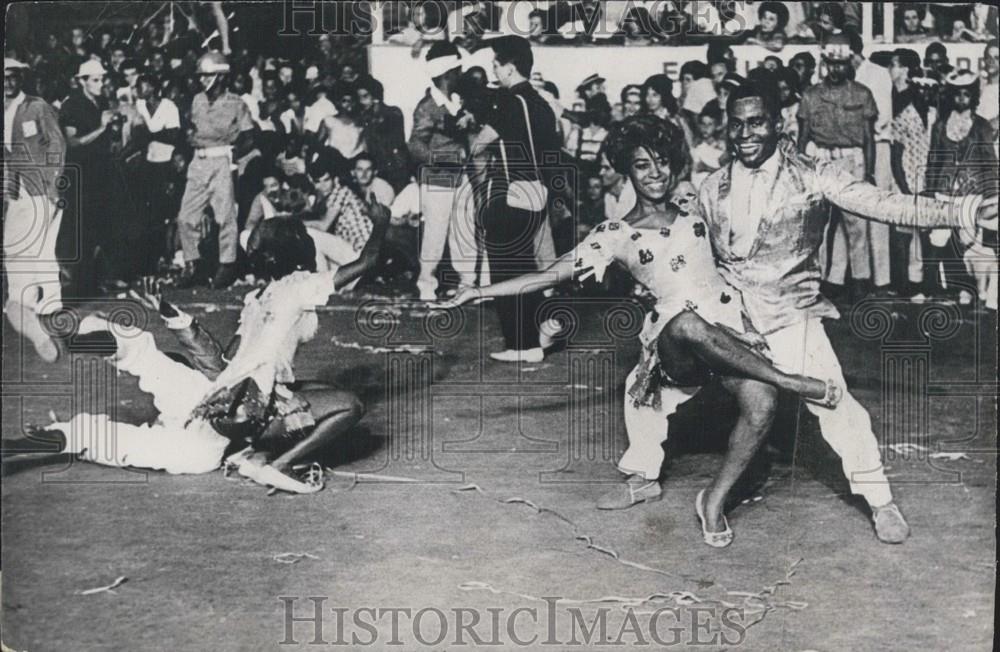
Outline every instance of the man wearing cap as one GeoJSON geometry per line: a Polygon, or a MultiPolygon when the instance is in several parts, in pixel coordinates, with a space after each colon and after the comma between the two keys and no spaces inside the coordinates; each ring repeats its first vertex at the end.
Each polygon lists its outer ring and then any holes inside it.
{"type": "Polygon", "coordinates": [[[586,100],[604,92],[604,88],[605,78],[595,73],[588,76],[580,83],[576,89],[577,94],[581,99],[586,100]]]}
{"type": "MultiPolygon", "coordinates": [[[[829,37],[821,52],[827,68],[827,74],[822,82],[805,90],[798,110],[799,130],[798,146],[800,151],[820,161],[839,160],[856,178],[875,183],[875,151],[874,126],[879,113],[871,90],[849,78],[852,53],[846,35],[837,34],[829,37]]],[[[841,211],[841,220],[833,231],[833,244],[829,259],[823,265],[826,280],[831,286],[828,293],[843,294],[848,264],[860,299],[868,292],[872,274],[869,253],[869,222],[851,211],[841,211]]],[[[820,255],[827,251],[825,245],[820,255]]]]}
{"type": "MultiPolygon", "coordinates": [[[[720,273],[743,297],[746,314],[767,342],[773,363],[782,370],[830,379],[844,391],[842,400],[833,409],[807,403],[807,407],[818,419],[823,437],[839,456],[852,492],[861,495],[871,508],[877,538],[884,543],[902,543],[909,535],[909,526],[895,504],[867,410],[847,391],[842,369],[824,328],[823,319],[838,319],[838,310],[820,294],[819,254],[832,205],[848,208],[869,219],[920,228],[954,226],[969,229],[997,218],[997,201],[969,195],[949,200],[900,194],[882,190],[848,173],[837,161],[817,161],[797,153],[790,143],[781,147],[781,115],[777,89],[768,78],[751,79],[730,94],[728,140],[733,160],[705,179],[698,197],[720,273]]],[[[660,493],[656,483],[661,471],[667,427],[666,416],[691,397],[690,390],[665,384],[661,389],[659,410],[626,404],[626,422],[630,446],[619,463],[619,470],[633,475],[600,503],[606,509],[624,509],[660,493]]],[[[762,427],[746,438],[732,441],[725,465],[738,478],[767,432],[772,414],[760,414],[762,427]]],[[[704,507],[708,531],[722,532],[725,489],[708,492],[704,507]]]]}
{"type": "Polygon", "coordinates": [[[40,318],[62,309],[62,298],[56,254],[56,244],[62,213],[58,206],[57,178],[61,174],[65,157],[65,145],[55,109],[40,98],[25,94],[22,89],[22,75],[28,64],[5,57],[4,174],[4,265],[7,276],[8,297],[3,309],[14,329],[28,337],[43,360],[53,362],[58,356],[58,350],[42,326],[40,318]]]}
{"type": "Polygon", "coordinates": [[[67,292],[76,297],[93,297],[97,291],[97,275],[95,263],[95,249],[100,246],[108,263],[114,263],[112,254],[116,235],[110,227],[112,220],[108,205],[109,199],[117,196],[112,183],[111,149],[112,141],[111,125],[116,113],[108,109],[107,101],[101,94],[106,72],[99,61],[89,60],[80,65],[76,77],[80,89],[70,95],[61,107],[59,115],[67,146],[66,162],[77,172],[68,179],[72,185],[65,192],[67,201],[66,216],[62,222],[57,248],[69,281],[67,292]]]}
{"type": "Polygon", "coordinates": [[[471,202],[455,200],[457,195],[472,190],[463,169],[468,157],[467,147],[471,117],[463,113],[461,100],[455,91],[462,69],[460,53],[455,45],[446,40],[432,44],[425,57],[426,67],[431,84],[414,110],[409,146],[410,155],[419,166],[417,176],[420,186],[420,201],[423,218],[423,231],[420,252],[420,270],[417,287],[421,301],[435,301],[438,282],[436,274],[447,241],[453,266],[460,274],[459,284],[463,287],[474,287],[477,250],[475,235],[474,215],[468,208],[471,202]]]}
{"type": "Polygon", "coordinates": [[[219,266],[212,283],[213,287],[228,287],[235,279],[238,241],[237,210],[231,167],[234,159],[239,159],[252,145],[253,124],[248,108],[240,97],[228,91],[224,82],[230,68],[224,56],[217,52],[209,52],[202,56],[197,65],[197,71],[204,91],[194,97],[191,108],[191,119],[194,129],[189,139],[194,149],[194,156],[188,168],[186,186],[178,218],[178,227],[185,263],[185,269],[177,285],[183,288],[203,284],[206,278],[206,272],[200,260],[199,246],[202,238],[201,227],[204,212],[210,205],[219,228],[219,266]]]}

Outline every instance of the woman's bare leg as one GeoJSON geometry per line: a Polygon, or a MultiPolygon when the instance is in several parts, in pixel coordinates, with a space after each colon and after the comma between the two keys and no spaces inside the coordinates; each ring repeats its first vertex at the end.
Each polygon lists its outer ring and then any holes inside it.
{"type": "Polygon", "coordinates": [[[335,390],[322,384],[308,384],[298,390],[297,394],[309,402],[313,413],[316,417],[316,423],[309,435],[273,460],[270,465],[287,475],[293,466],[314,460],[339,436],[357,424],[364,415],[364,405],[356,395],[350,392],[335,390]]]}
{"type": "Polygon", "coordinates": [[[692,311],[684,311],[675,316],[662,330],[658,343],[660,361],[668,361],[680,356],[689,360],[693,358],[713,372],[721,375],[742,377],[759,381],[813,399],[823,399],[826,395],[827,389],[825,381],[805,376],[784,373],[775,368],[768,360],[752,351],[746,344],[724,330],[709,323],[692,311]]]}
{"type": "Polygon", "coordinates": [[[725,528],[722,520],[725,502],[731,489],[746,469],[772,425],[777,401],[777,389],[772,385],[748,379],[728,377],[722,379],[722,384],[736,399],[739,409],[739,417],[731,435],[727,452],[715,479],[708,489],[704,502],[706,525],[709,532],[722,532],[725,528]]]}

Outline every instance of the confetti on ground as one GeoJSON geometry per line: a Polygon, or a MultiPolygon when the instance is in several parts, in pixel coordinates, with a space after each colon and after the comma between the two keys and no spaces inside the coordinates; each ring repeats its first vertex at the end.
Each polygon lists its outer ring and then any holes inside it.
{"type": "Polygon", "coordinates": [[[113,589],[119,587],[127,581],[127,576],[121,576],[116,579],[111,584],[86,590],[80,592],[79,595],[91,595],[104,592],[114,593],[113,589]]]}
{"type": "Polygon", "coordinates": [[[276,562],[286,564],[294,564],[305,559],[319,560],[319,557],[305,552],[300,553],[290,552],[273,555],[273,560],[276,562]]]}
{"type": "Polygon", "coordinates": [[[348,348],[360,350],[372,353],[407,353],[411,354],[432,353],[434,352],[432,347],[424,345],[402,345],[389,347],[365,345],[354,342],[346,342],[341,340],[336,337],[331,337],[330,342],[343,348],[348,348]]]}
{"type": "MultiPolygon", "coordinates": [[[[718,604],[728,608],[743,607],[748,614],[759,615],[756,619],[745,625],[746,630],[762,621],[768,613],[777,609],[802,610],[808,608],[808,603],[800,601],[779,601],[774,599],[779,587],[790,585],[797,567],[804,559],[800,558],[788,566],[784,578],[756,592],[736,591],[725,591],[728,596],[743,598],[738,604],[726,600],[703,598],[688,591],[672,591],[645,597],[606,596],[598,598],[580,599],[564,599],[560,601],[575,604],[585,604],[618,603],[624,609],[647,606],[654,606],[661,610],[664,602],[681,606],[697,604],[718,604]]],[[[585,543],[587,548],[603,554],[624,565],[643,571],[678,579],[678,576],[667,571],[625,559],[615,550],[595,543],[590,535],[579,533],[577,524],[557,511],[538,505],[532,501],[521,497],[514,497],[503,499],[490,496],[478,484],[470,483],[452,491],[452,493],[478,493],[501,504],[521,504],[529,507],[539,514],[546,513],[552,515],[569,526],[574,532],[574,539],[585,543]]],[[[469,581],[458,586],[463,591],[483,590],[498,594],[505,594],[536,601],[546,601],[540,597],[497,588],[487,582],[469,581]]]]}

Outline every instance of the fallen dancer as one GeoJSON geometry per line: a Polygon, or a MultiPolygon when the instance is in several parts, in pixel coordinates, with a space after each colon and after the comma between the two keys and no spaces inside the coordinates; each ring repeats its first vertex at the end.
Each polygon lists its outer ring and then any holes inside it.
{"type": "Polygon", "coordinates": [[[388,210],[373,208],[375,229],[358,259],[331,272],[315,273],[315,250],[302,222],[292,219],[269,220],[258,227],[249,240],[248,255],[255,275],[271,283],[246,295],[238,331],[226,351],[235,351],[231,358],[195,320],[159,296],[159,287],[147,281],[141,292],[132,293],[144,305],[155,308],[188,352],[187,365],[158,350],[151,333],[109,322],[95,314],[82,320],[73,347],[88,350],[102,349],[119,368],[138,377],[140,389],[151,394],[159,414],[154,424],[138,426],[114,421],[107,415],[82,413],[67,421],[32,430],[32,439],[59,441],[61,450],[101,464],[159,469],[172,473],[206,473],[219,467],[230,444],[246,442],[240,451],[228,458],[241,474],[261,484],[296,493],[313,493],[323,488],[321,479],[305,482],[296,477],[295,469],[314,460],[337,436],[355,426],[365,411],[358,396],[320,383],[295,381],[292,363],[297,347],[315,336],[318,324],[315,308],[324,304],[332,293],[356,280],[375,264],[389,219],[388,210]]]}

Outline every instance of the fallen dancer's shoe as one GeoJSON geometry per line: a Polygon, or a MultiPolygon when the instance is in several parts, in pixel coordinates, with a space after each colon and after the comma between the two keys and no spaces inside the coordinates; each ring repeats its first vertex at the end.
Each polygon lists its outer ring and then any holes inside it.
{"type": "Polygon", "coordinates": [[[724,530],[719,532],[711,532],[707,530],[706,519],[704,509],[703,498],[706,492],[705,490],[701,490],[696,497],[696,514],[700,522],[704,541],[707,545],[718,548],[728,547],[732,542],[734,535],[725,516],[722,517],[724,526],[724,530]]]}
{"type": "Polygon", "coordinates": [[[640,503],[648,503],[659,501],[662,497],[662,489],[658,480],[646,481],[643,477],[636,475],[631,475],[628,479],[600,497],[597,503],[597,508],[604,510],[616,510],[628,508],[640,503]]]}
{"type": "Polygon", "coordinates": [[[276,488],[288,492],[300,494],[310,494],[318,492],[325,488],[322,480],[314,484],[308,484],[292,478],[271,465],[258,463],[247,457],[238,462],[234,458],[233,462],[237,464],[237,470],[239,474],[250,479],[259,484],[276,488]]]}

